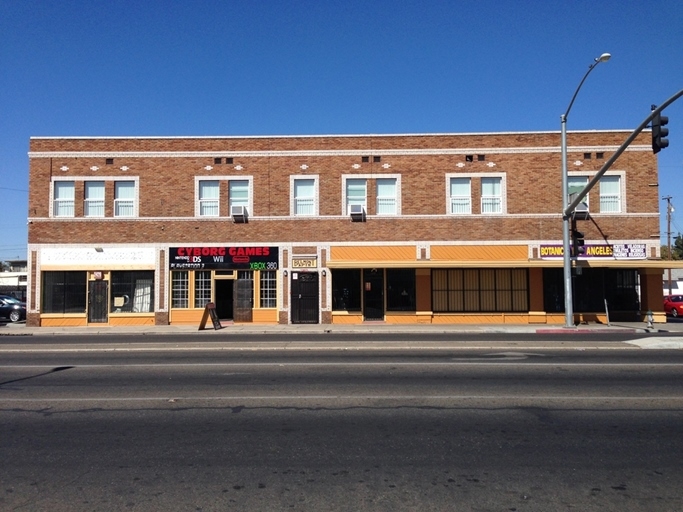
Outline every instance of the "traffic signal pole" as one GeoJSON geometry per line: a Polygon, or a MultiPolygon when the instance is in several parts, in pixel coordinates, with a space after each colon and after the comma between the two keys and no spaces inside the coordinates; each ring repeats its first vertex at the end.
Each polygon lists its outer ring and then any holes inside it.
{"type": "Polygon", "coordinates": [[[631,143],[655,117],[659,117],[662,110],[682,96],[683,96],[683,88],[658,107],[651,111],[650,115],[640,124],[603,166],[584,188],[570,203],[564,211],[563,215],[568,217],[575,210],[577,206],[611,166],[631,143]]]}
{"type": "MultiPolygon", "coordinates": [[[[578,193],[562,212],[563,220],[563,242],[564,252],[563,259],[565,310],[566,327],[573,327],[573,290],[571,273],[569,220],[578,205],[611,166],[631,143],[654,118],[660,116],[661,111],[683,95],[683,90],[680,90],[658,107],[654,108],[649,115],[633,132],[609,159],[585,187],[582,191],[578,193]]],[[[563,153],[562,163],[563,189],[563,204],[568,194],[567,185],[566,138],[566,114],[561,117],[562,124],[561,141],[563,153]]],[[[662,148],[669,144],[667,140],[665,145],[661,144],[657,145],[653,138],[653,153],[657,153],[656,147],[662,148]]],[[[663,135],[668,135],[668,131],[663,135]]]]}

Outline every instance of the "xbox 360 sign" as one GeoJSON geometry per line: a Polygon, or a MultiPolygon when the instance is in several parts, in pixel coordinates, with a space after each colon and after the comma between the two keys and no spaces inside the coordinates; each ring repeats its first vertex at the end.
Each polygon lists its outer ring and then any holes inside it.
{"type": "Polygon", "coordinates": [[[174,270],[207,270],[222,269],[245,270],[277,270],[279,261],[278,256],[279,252],[277,247],[260,246],[254,247],[220,247],[209,246],[205,247],[170,247],[169,252],[169,269],[174,270]]]}

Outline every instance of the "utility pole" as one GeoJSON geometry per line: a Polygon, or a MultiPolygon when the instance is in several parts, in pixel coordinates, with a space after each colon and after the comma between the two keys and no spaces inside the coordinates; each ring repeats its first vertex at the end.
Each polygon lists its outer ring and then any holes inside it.
{"type": "MultiPolygon", "coordinates": [[[[670,262],[672,259],[671,234],[671,214],[673,210],[671,203],[672,196],[666,196],[661,199],[668,201],[667,202],[667,237],[668,259],[670,262]]],[[[672,280],[671,267],[669,267],[668,272],[668,294],[671,295],[672,293],[672,280]]]]}

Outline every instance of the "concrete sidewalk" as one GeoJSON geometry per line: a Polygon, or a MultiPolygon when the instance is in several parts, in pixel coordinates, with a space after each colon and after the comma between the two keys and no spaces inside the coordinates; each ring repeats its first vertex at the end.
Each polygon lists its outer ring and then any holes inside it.
{"type": "Polygon", "coordinates": [[[131,335],[153,335],[184,334],[204,337],[220,334],[285,334],[310,333],[363,333],[367,334],[390,333],[420,333],[429,334],[460,333],[519,333],[552,334],[605,333],[613,332],[620,333],[683,333],[683,322],[658,323],[649,328],[646,323],[628,322],[605,324],[583,324],[573,328],[567,328],[561,325],[473,324],[387,324],[375,322],[360,324],[347,325],[333,324],[280,324],[224,323],[222,328],[217,330],[210,326],[200,331],[197,326],[187,325],[144,326],[29,327],[22,323],[0,325],[0,336],[67,335],[110,335],[114,334],[131,335]]]}

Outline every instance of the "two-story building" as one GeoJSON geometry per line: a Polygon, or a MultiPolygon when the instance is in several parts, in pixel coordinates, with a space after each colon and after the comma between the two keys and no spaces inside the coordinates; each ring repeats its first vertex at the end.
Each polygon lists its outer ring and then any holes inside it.
{"type": "MultiPolygon", "coordinates": [[[[214,137],[35,137],[30,139],[28,325],[199,324],[208,303],[214,304],[218,317],[225,321],[268,323],[361,323],[371,321],[414,323],[562,323],[564,319],[560,134],[553,132],[447,134],[214,137]]],[[[657,161],[650,148],[649,133],[641,134],[586,197],[590,217],[576,222],[585,239],[585,253],[572,261],[576,320],[639,319],[650,309],[662,319],[662,273],[667,266],[659,253],[659,201],[657,161]]],[[[617,130],[569,132],[569,191],[582,189],[631,132],[617,130]]]]}

